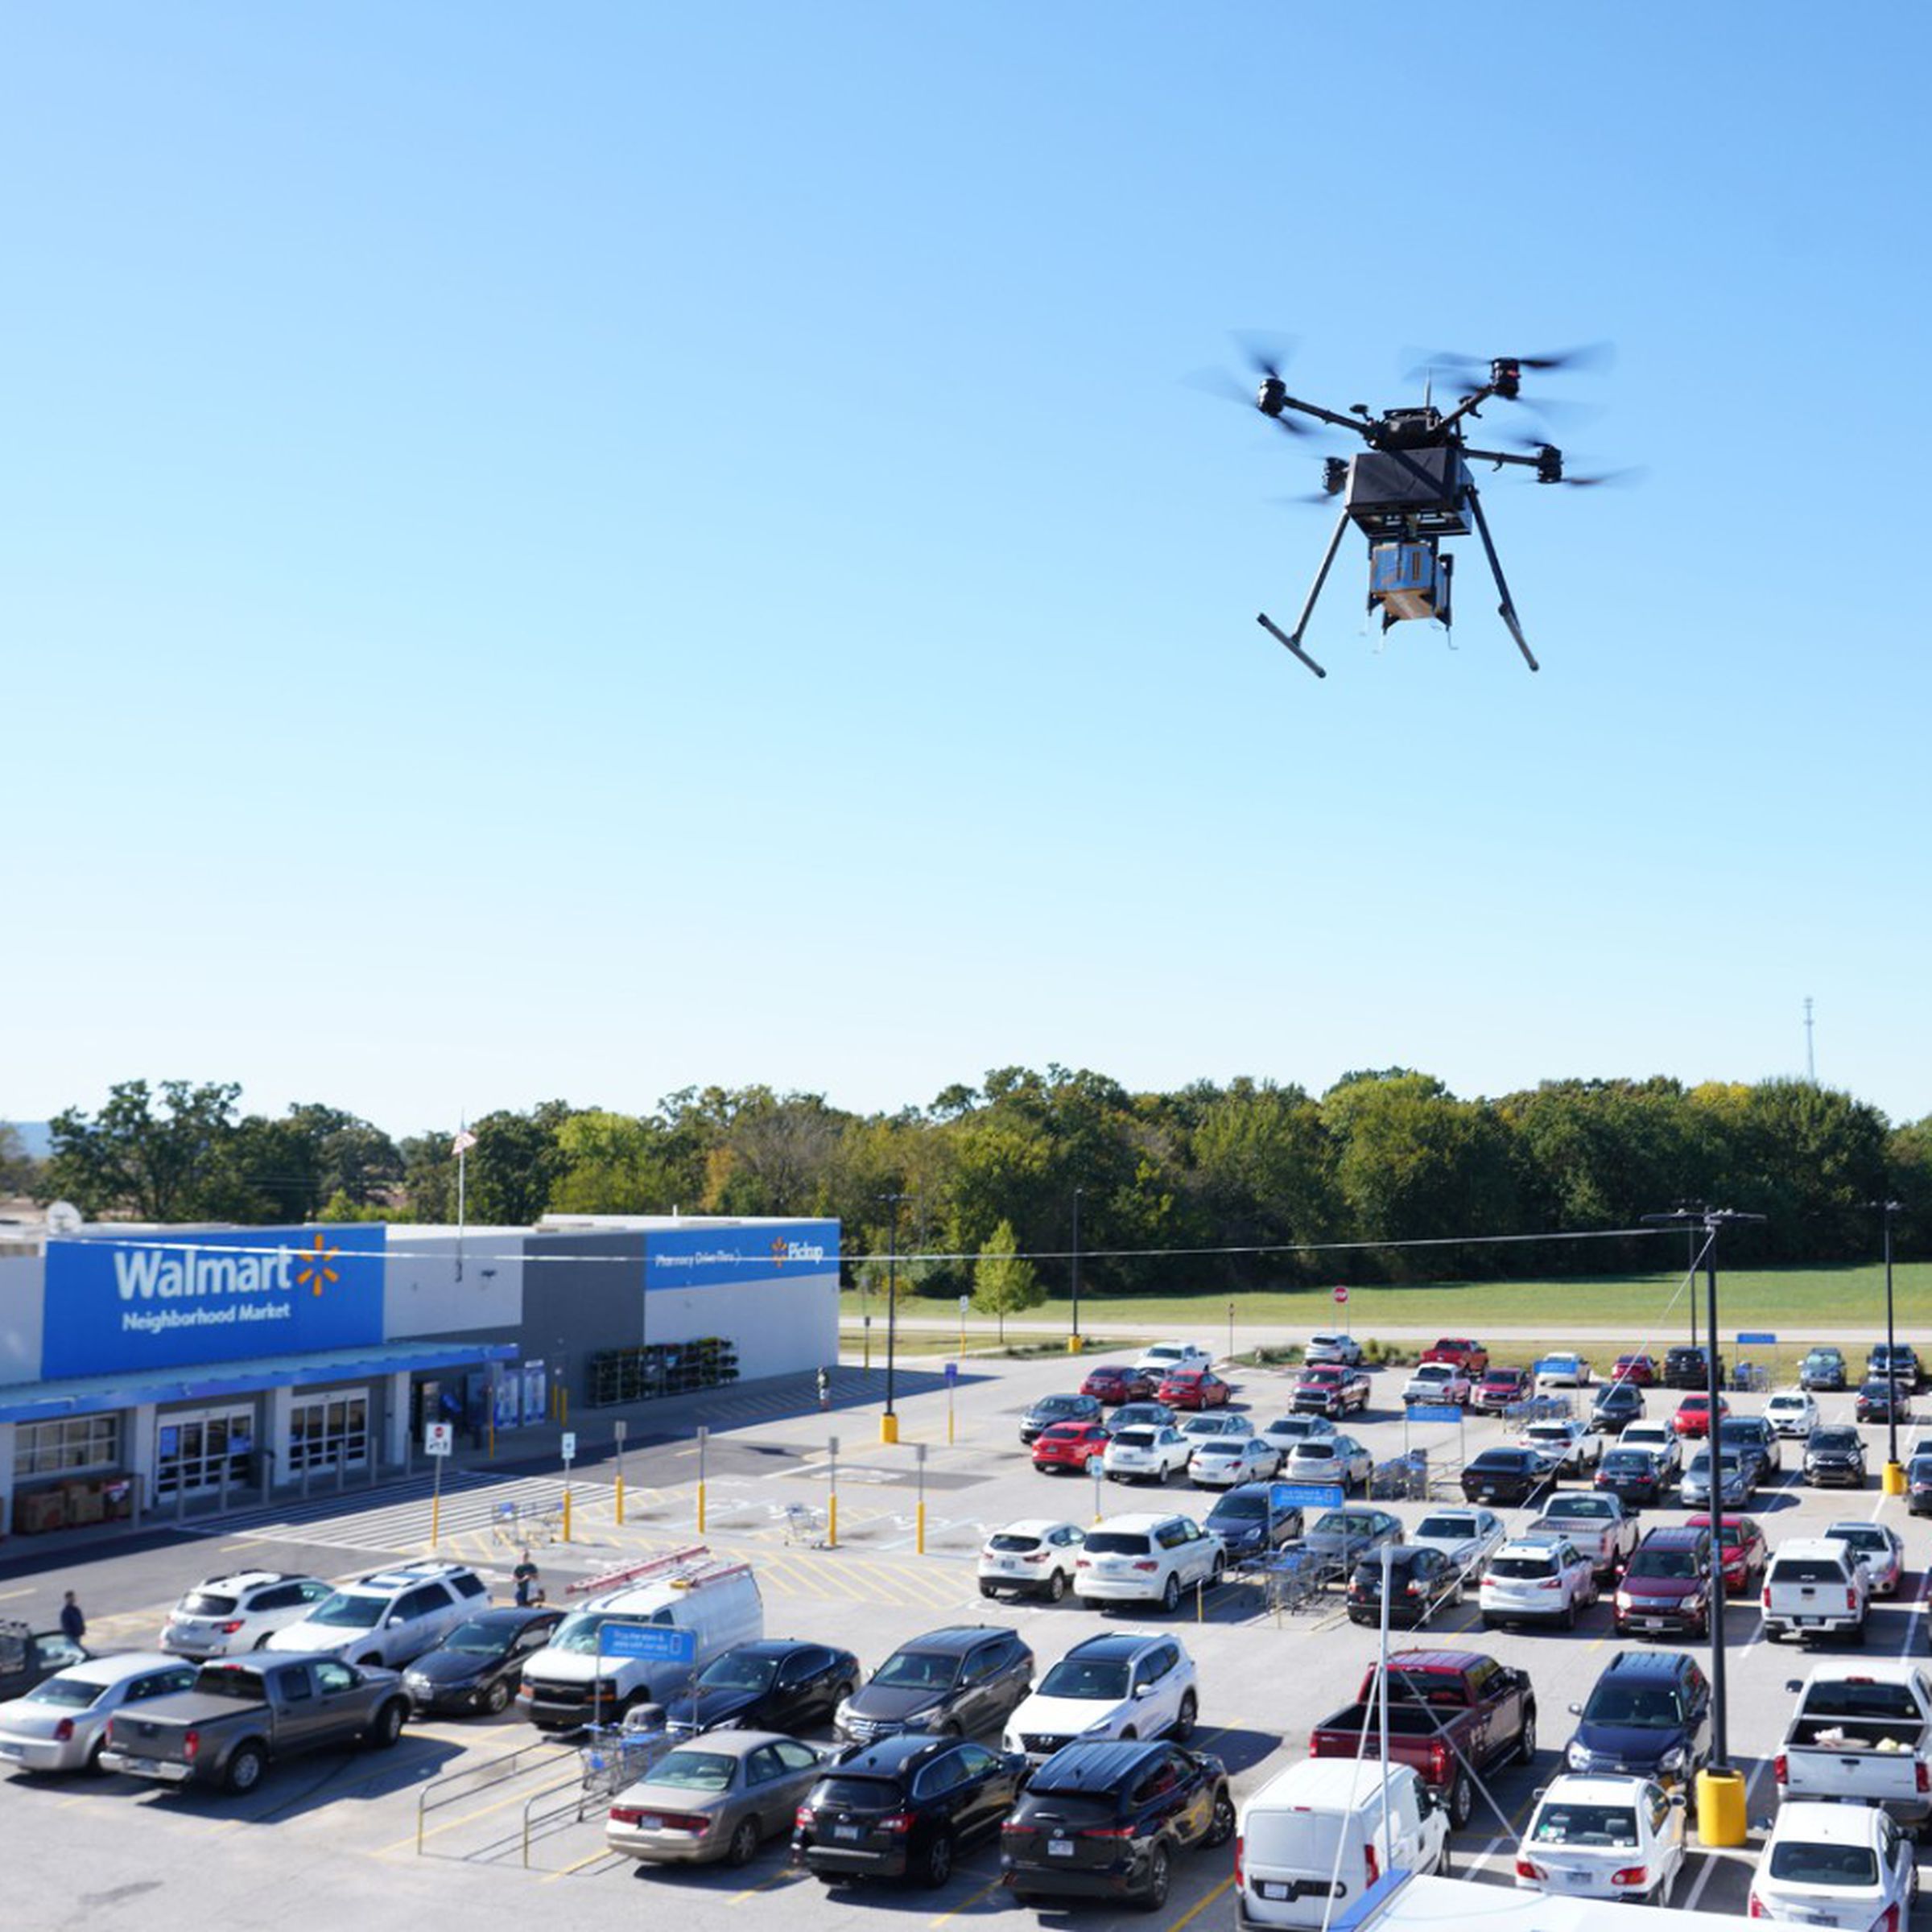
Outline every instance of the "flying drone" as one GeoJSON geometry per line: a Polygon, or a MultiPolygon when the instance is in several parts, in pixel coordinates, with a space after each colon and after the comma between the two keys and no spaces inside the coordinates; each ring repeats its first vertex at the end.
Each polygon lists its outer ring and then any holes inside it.
{"type": "Polygon", "coordinates": [[[1540,668],[1525,638],[1469,467],[1474,462],[1527,468],[1539,484],[1593,485],[1608,477],[1566,476],[1563,452],[1552,443],[1525,438],[1516,450],[1475,448],[1467,439],[1468,428],[1491,399],[1519,402],[1525,372],[1540,373],[1600,359],[1601,350],[1587,349],[1542,357],[1501,357],[1487,360],[1487,375],[1445,411],[1428,399],[1436,372],[1473,382],[1485,365],[1480,359],[1456,356],[1433,358],[1430,387],[1420,407],[1389,409],[1377,416],[1360,403],[1342,413],[1290,394],[1276,365],[1262,356],[1253,358],[1261,379],[1254,406],[1286,432],[1310,434],[1302,416],[1359,436],[1367,447],[1352,457],[1327,456],[1321,496],[1342,500],[1335,526],[1294,629],[1286,633],[1263,612],[1257,621],[1319,678],[1327,672],[1302,647],[1303,638],[1345,533],[1352,523],[1367,538],[1369,564],[1368,609],[1380,613],[1383,632],[1399,621],[1434,618],[1447,629],[1452,624],[1453,555],[1440,547],[1445,539],[1476,533],[1480,541],[1500,597],[1499,613],[1531,671],[1540,668]]]}

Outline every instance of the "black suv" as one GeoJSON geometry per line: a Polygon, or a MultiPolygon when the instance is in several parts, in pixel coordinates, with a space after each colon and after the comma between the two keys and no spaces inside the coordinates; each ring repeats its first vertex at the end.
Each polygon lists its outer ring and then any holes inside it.
{"type": "Polygon", "coordinates": [[[796,1814],[791,1855],[828,1885],[865,1878],[908,1876],[935,1888],[947,1883],[960,1844],[997,1829],[1012,1808],[1023,1783],[1027,1761],[1019,1755],[1000,1755],[971,1740],[904,1736],[848,1750],[813,1787],[796,1814]]]}
{"type": "MultiPolygon", "coordinates": [[[[1666,1387],[1687,1389],[1704,1389],[1708,1386],[1709,1365],[1707,1349],[1700,1345],[1680,1345],[1667,1350],[1662,1379],[1666,1387]]],[[[1716,1365],[1720,1388],[1724,1383],[1724,1364],[1720,1354],[1716,1365]]]]}
{"type": "Polygon", "coordinates": [[[1001,1835],[1004,1881],[1020,1902],[1053,1894],[1087,1897],[1129,1897],[1145,1909],[1158,1910],[1167,1897],[1174,1855],[1182,1850],[1219,1847],[1232,1837],[1237,1819],[1224,1766],[1215,1757],[1167,1743],[1124,1742],[1075,1743],[1061,1750],[1039,1769],[1001,1835]]]}
{"type": "Polygon", "coordinates": [[[844,1649],[807,1641],[774,1638],[733,1645],[703,1667],[690,1693],[680,1695],[670,1708],[668,1729],[676,1737],[724,1728],[794,1733],[830,1723],[841,1703],[854,1694],[861,1674],[857,1657],[844,1649]]]}
{"type": "Polygon", "coordinates": [[[1867,1452],[1863,1438],[1854,1426],[1834,1426],[1814,1429],[1806,1441],[1803,1463],[1803,1480],[1810,1486],[1843,1484],[1863,1488],[1867,1479],[1867,1452]]]}
{"type": "Polygon", "coordinates": [[[961,1735],[996,1729],[1030,1691],[1034,1662],[1033,1653],[1015,1633],[997,1626],[960,1626],[942,1629],[910,1641],[883,1662],[866,1684],[838,1707],[834,1723],[841,1738],[865,1744],[904,1732],[961,1735]]]}
{"type": "Polygon", "coordinates": [[[559,1608],[500,1608],[483,1611],[457,1626],[440,1644],[416,1658],[402,1674],[415,1712],[502,1712],[518,1689],[525,1660],[548,1645],[564,1613],[559,1608]]]}
{"type": "Polygon", "coordinates": [[[1071,1422],[1099,1422],[1106,1420],[1102,1404],[1093,1396],[1076,1393],[1050,1396],[1036,1402],[1022,1417],[1018,1437],[1022,1444],[1031,1444],[1046,1429],[1058,1423],[1071,1422]]]}
{"type": "Polygon", "coordinates": [[[1567,1769],[1572,1773],[1634,1776],[1684,1787],[1704,1765],[1709,1754],[1711,1702],[1709,1682],[1696,1659],[1682,1650],[1624,1652],[1612,1659],[1585,1703],[1569,1707],[1580,1721],[1566,1752],[1567,1769]]]}
{"type": "Polygon", "coordinates": [[[1629,1422],[1641,1418],[1646,1413],[1645,1402],[1641,1387],[1625,1380],[1607,1384],[1600,1390],[1592,1404],[1590,1416],[1591,1425],[1606,1434],[1619,1434],[1629,1422]]]}
{"type": "Polygon", "coordinates": [[[1924,1372],[1916,1349],[1910,1344],[1877,1344],[1870,1349],[1865,1369],[1866,1378],[1886,1377],[1901,1384],[1910,1392],[1916,1393],[1924,1387],[1924,1372]]]}
{"type": "MultiPolygon", "coordinates": [[[[1426,1544],[1389,1548],[1387,1551],[1389,1600],[1387,1619],[1392,1625],[1414,1629],[1423,1624],[1437,1610],[1460,1605],[1463,1591],[1462,1571],[1446,1551],[1426,1544]]],[[[1352,1624],[1373,1625],[1381,1620],[1385,1551],[1379,1551],[1356,1563],[1348,1588],[1347,1615],[1352,1624]]]]}

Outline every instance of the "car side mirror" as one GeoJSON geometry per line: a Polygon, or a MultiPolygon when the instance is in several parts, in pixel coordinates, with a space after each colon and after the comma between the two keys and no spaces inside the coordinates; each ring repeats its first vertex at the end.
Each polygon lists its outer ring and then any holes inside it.
{"type": "Polygon", "coordinates": [[[1785,1687],[1787,1692],[1794,1693],[1801,1691],[1803,1686],[1802,1680],[1791,1679],[1786,1681],[1785,1687]]]}
{"type": "Polygon", "coordinates": [[[1583,1707],[1580,1703],[1571,1703],[1567,1707],[1571,1715],[1580,1716],[1583,1713],[1583,1707]]]}
{"type": "Polygon", "coordinates": [[[407,1620],[399,1614],[390,1616],[387,1621],[386,1628],[393,1629],[402,1628],[407,1620]]]}
{"type": "Polygon", "coordinates": [[[1669,1802],[1671,1808],[1681,1810],[1687,1808],[1687,1797],[1684,1791],[1680,1790],[1673,1791],[1670,1795],[1669,1802]]]}

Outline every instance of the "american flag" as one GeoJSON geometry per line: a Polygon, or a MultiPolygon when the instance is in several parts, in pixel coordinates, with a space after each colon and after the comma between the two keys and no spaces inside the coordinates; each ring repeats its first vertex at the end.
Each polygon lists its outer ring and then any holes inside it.
{"type": "Polygon", "coordinates": [[[452,1154],[460,1155],[477,1144],[477,1137],[465,1128],[460,1130],[452,1143],[452,1154]]]}

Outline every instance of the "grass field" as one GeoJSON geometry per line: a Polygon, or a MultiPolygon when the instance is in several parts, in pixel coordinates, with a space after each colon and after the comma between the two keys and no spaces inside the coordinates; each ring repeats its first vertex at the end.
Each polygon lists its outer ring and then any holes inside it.
{"type": "MultiPolygon", "coordinates": [[[[1486,1326],[1599,1330],[1620,1347],[1657,1346],[1689,1337],[1690,1290],[1682,1271],[1670,1274],[1565,1280],[1353,1288],[1346,1308],[1337,1308],[1324,1288],[1236,1294],[1214,1289],[1133,1297],[1082,1296],[1082,1325],[1129,1324],[1138,1332],[1224,1328],[1232,1299],[1235,1320],[1245,1327],[1278,1326],[1290,1335],[1340,1324],[1364,1340],[1381,1331],[1431,1327],[1477,1333],[1486,1326]]],[[[1882,1328],[1885,1319],[1883,1267],[1726,1271],[1719,1265],[1719,1326],[1727,1342],[1741,1330],[1882,1328]]],[[[1901,1340],[1932,1336],[1932,1263],[1894,1266],[1895,1322],[1901,1340]]],[[[1058,1296],[1008,1323],[1009,1335],[1024,1324],[1068,1323],[1068,1302],[1058,1296]]],[[[921,1321],[946,1318],[947,1302],[907,1298],[900,1303],[902,1315],[921,1321]]],[[[991,1338],[992,1322],[976,1314],[968,1320],[968,1344],[991,1338]]],[[[873,1298],[874,1348],[884,1327],[882,1301],[873,1298]]],[[[847,1294],[843,1314],[848,1323],[860,1309],[857,1295],[847,1294]]],[[[1701,1274],[1695,1283],[1699,1327],[1703,1321],[1704,1286],[1701,1274]]]]}

